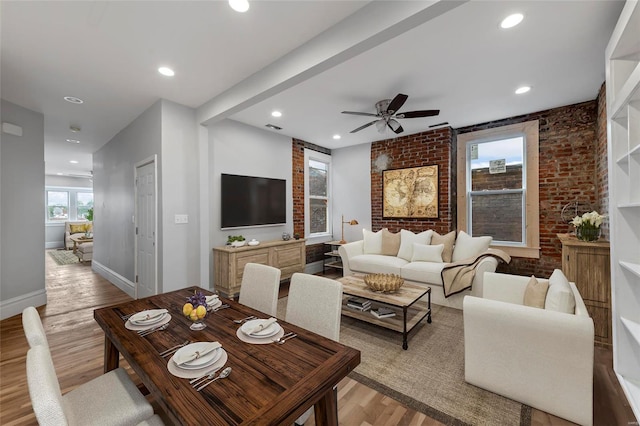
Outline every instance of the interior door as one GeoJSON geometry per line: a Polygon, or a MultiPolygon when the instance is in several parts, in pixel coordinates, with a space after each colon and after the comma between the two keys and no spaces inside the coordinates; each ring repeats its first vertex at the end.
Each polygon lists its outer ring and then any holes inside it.
{"type": "Polygon", "coordinates": [[[136,256],[136,298],[143,298],[157,294],[156,269],[156,182],[155,161],[136,167],[136,245],[137,249],[136,256]]]}

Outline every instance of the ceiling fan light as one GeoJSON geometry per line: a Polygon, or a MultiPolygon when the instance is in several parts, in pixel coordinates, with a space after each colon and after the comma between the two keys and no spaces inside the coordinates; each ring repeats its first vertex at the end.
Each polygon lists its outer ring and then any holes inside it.
{"type": "Polygon", "coordinates": [[[386,128],[386,122],[383,120],[379,120],[375,123],[376,129],[377,127],[378,132],[383,133],[385,132],[386,128]]]}
{"type": "Polygon", "coordinates": [[[390,119],[389,121],[389,125],[394,132],[398,130],[399,129],[401,125],[400,124],[397,120],[394,119],[390,119]]]}

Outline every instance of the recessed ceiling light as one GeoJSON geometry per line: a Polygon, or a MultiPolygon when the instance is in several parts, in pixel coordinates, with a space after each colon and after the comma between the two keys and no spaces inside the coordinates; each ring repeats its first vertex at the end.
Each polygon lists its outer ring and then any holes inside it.
{"type": "Polygon", "coordinates": [[[80,163],[76,160],[70,160],[69,162],[72,164],[77,164],[80,163]]]}
{"type": "Polygon", "coordinates": [[[275,110],[270,114],[274,117],[281,117],[282,115],[283,114],[279,111],[275,110]]]}
{"type": "Polygon", "coordinates": [[[57,173],[55,174],[61,176],[64,174],[62,173],[57,173]]]}
{"type": "Polygon", "coordinates": [[[523,14],[519,13],[515,13],[515,14],[510,15],[505,18],[501,21],[500,26],[501,28],[506,29],[511,28],[521,23],[524,17],[523,14]]]}
{"type": "Polygon", "coordinates": [[[250,7],[249,4],[248,0],[229,0],[229,4],[232,9],[238,12],[244,13],[244,12],[248,11],[249,7],[250,7]]]}
{"type": "Polygon", "coordinates": [[[532,89],[531,88],[530,86],[522,86],[518,88],[515,91],[516,94],[523,94],[528,92],[532,89]]]}
{"type": "Polygon", "coordinates": [[[71,139],[66,139],[67,142],[72,143],[79,144],[80,142],[79,140],[71,139]]]}
{"type": "Polygon", "coordinates": [[[65,96],[64,99],[65,100],[71,103],[78,104],[82,104],[83,102],[84,101],[76,97],[70,96],[65,96]]]}
{"type": "Polygon", "coordinates": [[[334,134],[333,137],[334,141],[335,140],[341,139],[341,135],[337,134],[334,134]]]}
{"type": "Polygon", "coordinates": [[[175,75],[175,73],[171,68],[165,67],[160,67],[159,69],[158,67],[158,72],[165,76],[167,76],[171,77],[175,75]]]}

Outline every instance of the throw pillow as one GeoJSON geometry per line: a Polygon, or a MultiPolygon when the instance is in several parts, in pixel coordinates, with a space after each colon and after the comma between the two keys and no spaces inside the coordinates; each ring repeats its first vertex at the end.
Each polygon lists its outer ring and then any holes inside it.
{"type": "Polygon", "coordinates": [[[523,301],[523,305],[533,307],[544,309],[545,305],[545,301],[547,293],[549,286],[549,282],[539,282],[535,276],[531,276],[531,278],[528,283],[525,290],[523,301]]]}
{"type": "Polygon", "coordinates": [[[70,224],[70,234],[80,233],[84,233],[85,231],[85,224],[76,225],[70,224]]]}
{"type": "Polygon", "coordinates": [[[413,246],[413,251],[412,262],[422,261],[427,262],[443,263],[442,258],[442,253],[444,248],[444,244],[434,245],[429,245],[414,243],[413,246]]]}
{"type": "Polygon", "coordinates": [[[452,261],[455,262],[475,257],[488,249],[492,241],[492,236],[473,237],[463,231],[460,231],[456,240],[454,251],[453,249],[452,261]]]}
{"type": "Polygon", "coordinates": [[[386,228],[382,229],[382,233],[381,254],[389,256],[397,256],[400,246],[401,241],[401,237],[400,233],[392,233],[386,228]]]}
{"type": "Polygon", "coordinates": [[[401,241],[399,250],[397,256],[401,258],[410,262],[413,256],[413,243],[426,244],[426,245],[430,244],[431,238],[433,231],[429,230],[416,234],[410,231],[406,230],[401,230],[400,233],[401,237],[401,241]]]}
{"type": "Polygon", "coordinates": [[[382,230],[374,233],[363,228],[363,234],[364,246],[363,250],[364,254],[381,254],[382,248],[382,230]]]}
{"type": "Polygon", "coordinates": [[[452,263],[452,255],[454,247],[454,243],[456,238],[456,234],[454,230],[444,235],[440,235],[434,231],[431,239],[431,245],[436,245],[443,244],[444,248],[442,254],[442,258],[444,263],[452,263]]]}
{"type": "Polygon", "coordinates": [[[549,279],[549,289],[548,289],[545,301],[545,309],[555,311],[573,314],[575,313],[575,299],[570,285],[566,277],[561,270],[557,269],[554,271],[549,279]]]}

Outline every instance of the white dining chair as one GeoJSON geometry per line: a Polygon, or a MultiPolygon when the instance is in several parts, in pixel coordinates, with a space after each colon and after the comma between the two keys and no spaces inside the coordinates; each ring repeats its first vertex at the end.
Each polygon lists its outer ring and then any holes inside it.
{"type": "Polygon", "coordinates": [[[62,395],[49,348],[43,345],[37,345],[28,350],[27,357],[27,383],[34,412],[40,426],[109,425],[120,426],[144,424],[151,425],[162,424],[162,419],[154,417],[153,408],[129,378],[125,370],[119,368],[96,378],[62,395]]]}
{"type": "Polygon", "coordinates": [[[48,343],[45,331],[38,312],[35,307],[29,306],[22,311],[22,321],[23,329],[29,345],[31,347],[38,345],[42,345],[48,347],[48,343]]]}
{"type": "MultiPolygon", "coordinates": [[[[285,317],[286,321],[335,341],[339,341],[340,323],[342,304],[342,284],[337,281],[319,276],[300,273],[296,273],[292,276],[290,284],[285,317]]],[[[303,425],[313,413],[313,406],[295,421],[295,425],[303,425]]],[[[337,398],[337,392],[334,387],[334,398],[337,398]]]]}
{"type": "Polygon", "coordinates": [[[244,269],[238,302],[274,317],[276,316],[281,273],[280,269],[267,265],[252,263],[247,263],[244,269]]]}

